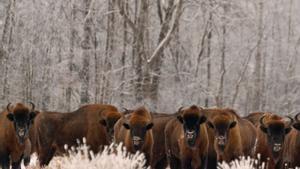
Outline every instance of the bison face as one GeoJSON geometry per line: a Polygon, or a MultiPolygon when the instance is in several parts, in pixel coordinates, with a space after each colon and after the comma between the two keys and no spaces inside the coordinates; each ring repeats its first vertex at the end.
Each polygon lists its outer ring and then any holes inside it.
{"type": "Polygon", "coordinates": [[[199,116],[195,114],[196,115],[191,115],[185,116],[187,115],[180,116],[182,115],[177,116],[177,118],[183,126],[184,134],[185,141],[189,147],[194,147],[196,142],[196,140],[198,136],[200,133],[200,125],[206,121],[206,117],[204,116],[199,116]]]}
{"type": "Polygon", "coordinates": [[[260,127],[261,131],[267,135],[267,140],[269,148],[273,151],[272,152],[274,158],[278,158],[282,149],[282,147],[284,143],[285,135],[289,133],[291,130],[291,126],[293,123],[293,119],[289,117],[286,117],[290,120],[288,125],[286,126],[284,122],[282,121],[275,121],[271,122],[271,121],[265,124],[263,120],[264,120],[265,116],[262,116],[260,120],[260,127]]]}
{"type": "Polygon", "coordinates": [[[33,123],[33,119],[35,118],[36,114],[35,112],[31,112],[29,113],[19,114],[9,113],[7,116],[8,119],[14,123],[14,124],[16,135],[20,144],[24,144],[25,139],[28,138],[30,125],[33,123]]]}
{"type": "Polygon", "coordinates": [[[123,126],[128,130],[130,130],[130,134],[133,146],[135,150],[136,151],[140,150],[142,147],[145,141],[145,137],[148,130],[152,129],[153,125],[153,123],[144,124],[137,124],[131,125],[127,123],[123,123],[123,126]]]}
{"type": "Polygon", "coordinates": [[[237,122],[235,121],[224,121],[217,123],[219,122],[214,122],[208,121],[208,123],[207,123],[209,127],[210,128],[214,130],[215,138],[216,143],[218,147],[221,151],[224,151],[228,141],[228,137],[230,130],[236,126],[237,122]]]}
{"type": "Polygon", "coordinates": [[[282,146],[284,142],[285,136],[287,134],[291,131],[291,128],[285,128],[284,124],[283,123],[275,124],[277,123],[268,125],[268,127],[262,126],[260,126],[260,128],[267,136],[268,144],[272,150],[272,151],[274,155],[281,151],[282,150],[282,146]]]}
{"type": "Polygon", "coordinates": [[[296,130],[300,131],[300,116],[299,118],[300,114],[299,112],[295,117],[296,122],[293,124],[293,126],[296,130]]]}
{"type": "Polygon", "coordinates": [[[106,119],[102,119],[100,120],[100,124],[102,124],[106,129],[106,130],[108,137],[109,142],[112,142],[113,141],[114,131],[114,126],[119,119],[120,118],[108,118],[106,119]]]}

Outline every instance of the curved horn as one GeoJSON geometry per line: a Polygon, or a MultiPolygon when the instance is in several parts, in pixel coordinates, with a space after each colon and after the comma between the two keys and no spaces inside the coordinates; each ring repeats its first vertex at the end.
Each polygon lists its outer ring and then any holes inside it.
{"type": "Polygon", "coordinates": [[[289,119],[289,124],[287,126],[289,127],[293,124],[294,120],[294,119],[288,116],[285,116],[285,118],[289,119]]]}
{"type": "Polygon", "coordinates": [[[295,115],[295,120],[299,122],[300,121],[299,117],[300,113],[299,113],[295,115]]]}
{"type": "Polygon", "coordinates": [[[263,121],[266,116],[267,115],[263,115],[260,119],[261,120],[259,120],[261,125],[265,127],[265,125],[263,121]]]}
{"type": "Polygon", "coordinates": [[[124,107],[122,107],[123,111],[125,115],[128,114],[130,114],[131,111],[128,109],[124,107]]]}
{"type": "Polygon", "coordinates": [[[178,113],[180,113],[184,107],[183,106],[179,108],[177,112],[178,113]]]}
{"type": "Polygon", "coordinates": [[[8,103],[7,107],[6,107],[8,112],[10,112],[10,109],[11,103],[8,103]]]}
{"type": "Polygon", "coordinates": [[[29,102],[31,105],[31,110],[34,111],[35,107],[34,103],[33,102],[29,102]]]}

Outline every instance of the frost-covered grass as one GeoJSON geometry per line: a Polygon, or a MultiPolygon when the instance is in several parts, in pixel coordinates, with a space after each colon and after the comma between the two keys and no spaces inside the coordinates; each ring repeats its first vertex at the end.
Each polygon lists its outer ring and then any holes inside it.
{"type": "MultiPolygon", "coordinates": [[[[45,169],[146,169],[145,164],[145,159],[143,154],[138,153],[133,155],[128,153],[122,144],[118,145],[113,144],[105,148],[103,152],[96,155],[89,151],[89,148],[84,144],[76,149],[72,148],[69,151],[69,155],[58,157],[54,157],[50,163],[45,169]]],[[[265,165],[257,167],[258,160],[249,158],[242,157],[241,160],[235,160],[229,164],[224,162],[218,165],[218,169],[265,169],[265,165]]],[[[37,155],[33,155],[29,166],[27,169],[41,169],[38,166],[38,160],[36,156],[37,155]]],[[[23,165],[21,169],[25,169],[23,165]]]]}
{"type": "MultiPolygon", "coordinates": [[[[49,165],[44,169],[122,169],[147,169],[144,166],[146,161],[143,154],[139,153],[134,154],[134,155],[127,153],[126,149],[121,145],[123,144],[117,145],[113,144],[105,148],[103,152],[98,154],[94,154],[90,152],[87,146],[85,144],[75,149],[74,148],[69,151],[68,155],[53,158],[49,165]]],[[[38,161],[35,155],[33,155],[31,162],[28,168],[31,169],[39,169],[38,165],[38,161]]],[[[24,166],[21,168],[25,168],[24,166]]]]}
{"type": "Polygon", "coordinates": [[[246,157],[243,157],[239,160],[235,160],[233,161],[229,164],[224,162],[219,164],[218,169],[265,169],[265,165],[263,164],[262,166],[254,167],[257,166],[257,160],[251,159],[250,157],[244,158],[246,157]]]}

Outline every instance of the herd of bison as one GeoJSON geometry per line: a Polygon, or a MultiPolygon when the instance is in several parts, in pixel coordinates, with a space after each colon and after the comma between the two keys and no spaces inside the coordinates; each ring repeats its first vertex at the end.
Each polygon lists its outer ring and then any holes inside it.
{"type": "Polygon", "coordinates": [[[144,107],[130,110],[126,109],[119,111],[114,105],[92,104],[83,106],[75,111],[66,113],[42,111],[35,110],[35,105],[31,102],[27,104],[19,103],[7,105],[0,115],[0,160],[2,169],[7,169],[11,167],[15,169],[20,169],[22,160],[25,166],[29,165],[31,153],[37,153],[40,166],[47,166],[52,158],[66,153],[65,146],[78,146],[78,140],[86,139],[86,143],[94,153],[101,152],[105,145],[109,145],[114,142],[123,144],[130,153],[141,152],[145,155],[146,165],[156,169],[162,169],[168,166],[172,169],[180,168],[189,169],[216,169],[218,162],[229,162],[244,156],[256,158],[259,153],[261,157],[258,165],[264,161],[268,169],[279,169],[300,166],[300,123],[299,114],[294,117],[284,116],[269,112],[254,112],[245,117],[241,117],[231,108],[203,108],[193,105],[189,107],[179,108],[177,112],[173,114],[150,112],[144,107]]]}

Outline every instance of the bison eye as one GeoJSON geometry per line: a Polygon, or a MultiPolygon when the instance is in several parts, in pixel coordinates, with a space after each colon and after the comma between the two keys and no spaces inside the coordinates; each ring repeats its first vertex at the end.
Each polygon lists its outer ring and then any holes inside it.
{"type": "Polygon", "coordinates": [[[14,115],[12,113],[8,113],[10,114],[7,114],[7,118],[11,121],[13,122],[14,120],[14,115]]]}
{"type": "Polygon", "coordinates": [[[129,124],[125,123],[123,123],[123,125],[126,129],[130,129],[130,128],[129,124]]]}
{"type": "Polygon", "coordinates": [[[209,121],[207,123],[210,128],[214,129],[214,125],[209,121]]]}
{"type": "Polygon", "coordinates": [[[105,120],[103,119],[100,120],[100,124],[102,124],[104,126],[108,125],[107,124],[105,120]]]}

